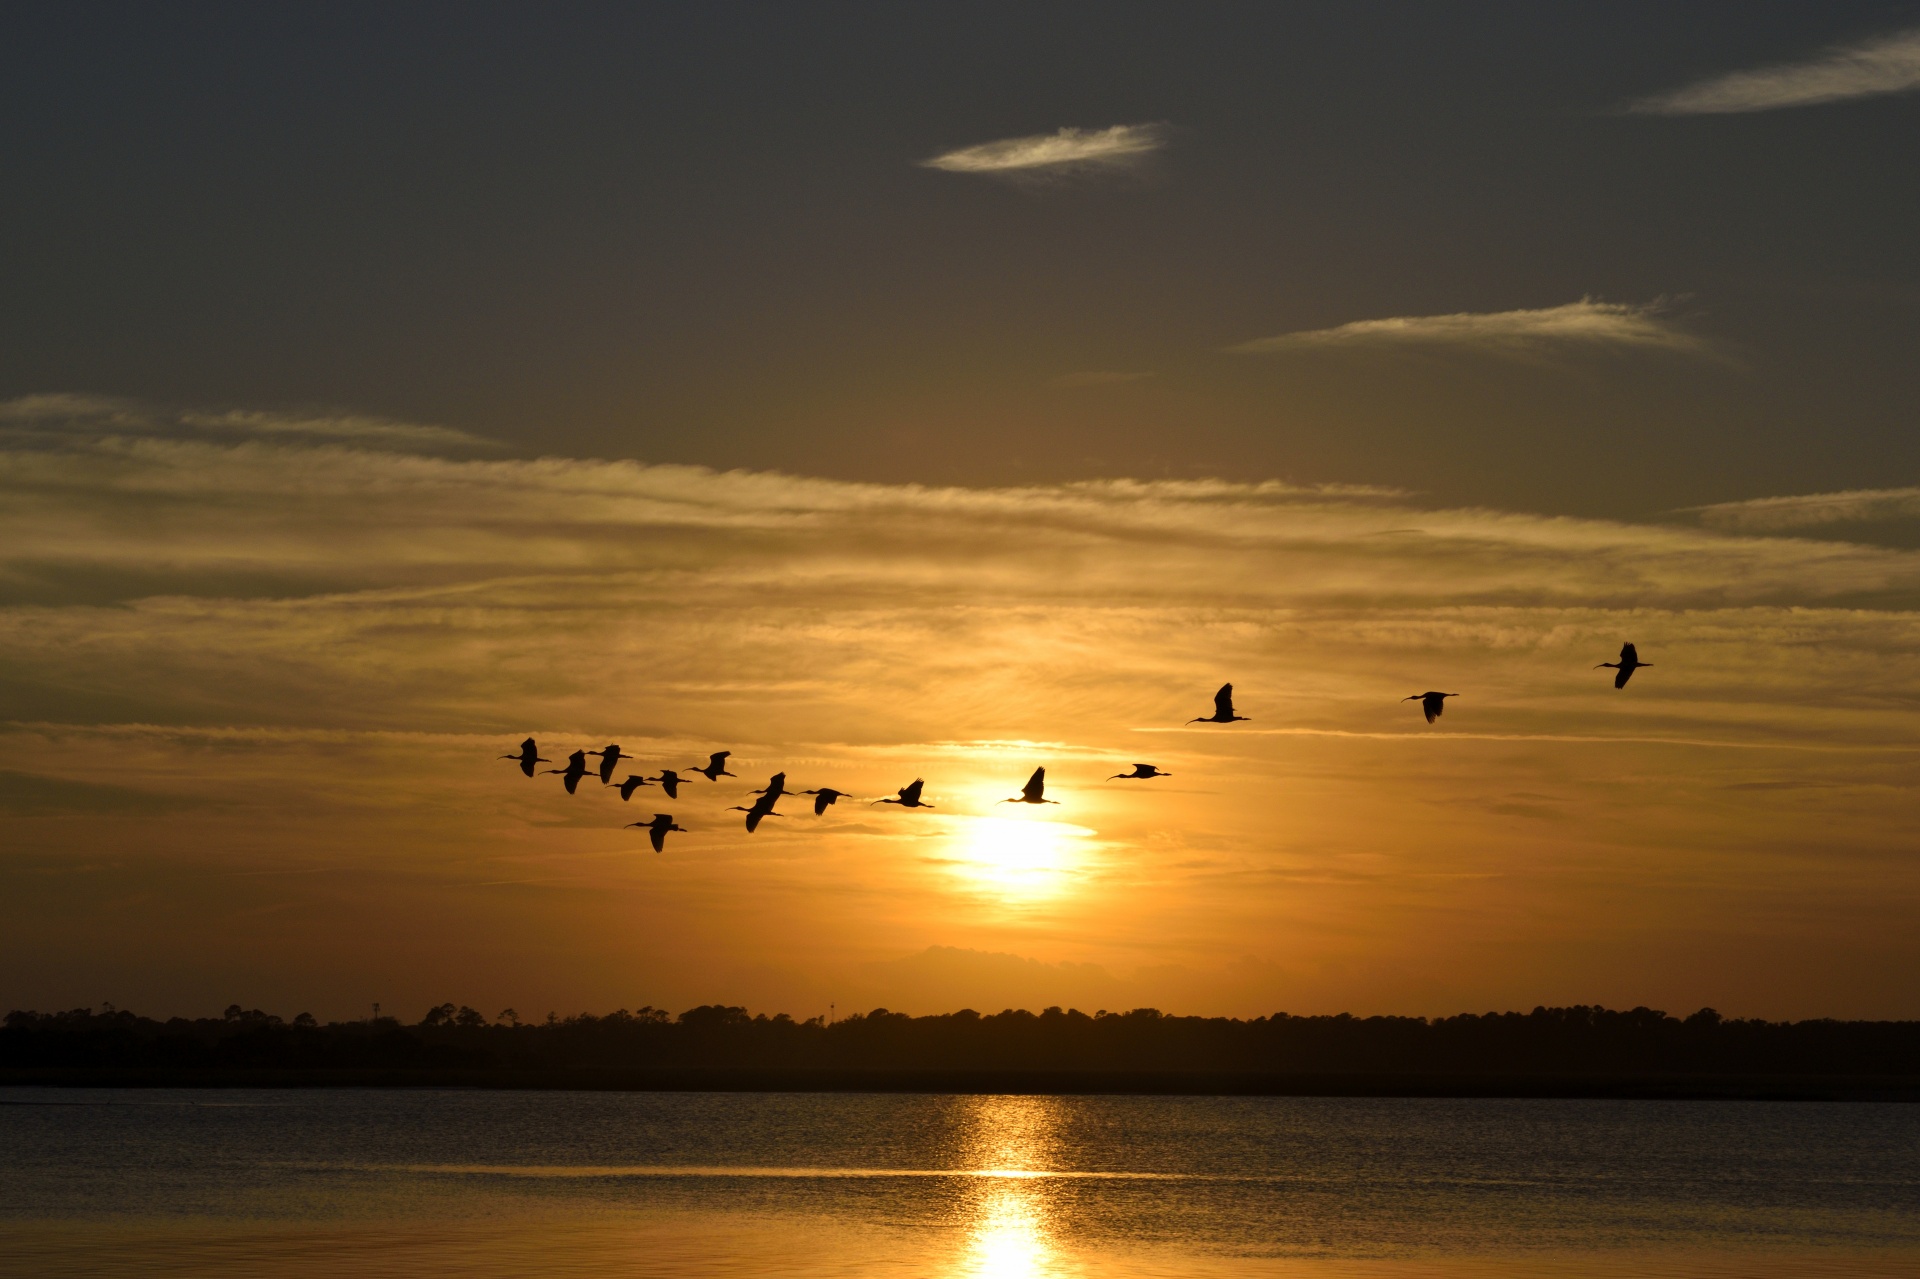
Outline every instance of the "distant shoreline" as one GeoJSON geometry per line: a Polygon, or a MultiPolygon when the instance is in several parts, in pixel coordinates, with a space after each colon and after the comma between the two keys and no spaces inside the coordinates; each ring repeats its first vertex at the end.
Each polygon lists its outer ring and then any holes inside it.
{"type": "Polygon", "coordinates": [[[784,1092],[1076,1095],[1247,1096],[1638,1100],[1719,1100],[1920,1102],[1920,1076],[1694,1075],[1486,1075],[1369,1073],[1309,1074],[1210,1071],[726,1069],[574,1068],[550,1069],[312,1069],[45,1067],[0,1069],[0,1086],[79,1088],[411,1088],[551,1091],[784,1092]]]}

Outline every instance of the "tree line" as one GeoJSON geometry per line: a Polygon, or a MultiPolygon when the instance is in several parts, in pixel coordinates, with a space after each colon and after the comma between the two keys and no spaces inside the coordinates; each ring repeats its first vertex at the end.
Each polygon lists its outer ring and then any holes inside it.
{"type": "Polygon", "coordinates": [[[1439,1017],[1278,1014],[1251,1019],[1170,1015],[1151,1008],[1090,1014],[1057,1008],[915,1016],[879,1009],[833,1021],[752,1014],[740,1006],[703,1005],[675,1015],[655,1007],[523,1021],[509,1009],[493,1018],[451,1003],[434,1007],[413,1025],[388,1017],[323,1024],[305,1013],[290,1020],[234,1004],[219,1018],[157,1020],[114,1009],[8,1013],[0,1030],[0,1069],[91,1068],[297,1070],[551,1071],[576,1069],[681,1070],[1227,1072],[1271,1074],[1530,1075],[1920,1075],[1920,1021],[1730,1020],[1707,1008],[1682,1018],[1644,1007],[1623,1011],[1577,1006],[1439,1017]]]}

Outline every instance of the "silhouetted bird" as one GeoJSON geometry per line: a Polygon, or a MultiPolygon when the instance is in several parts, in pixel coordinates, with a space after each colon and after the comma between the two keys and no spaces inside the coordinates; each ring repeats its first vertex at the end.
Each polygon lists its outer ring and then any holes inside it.
{"type": "Polygon", "coordinates": [[[505,755],[499,758],[517,761],[524,775],[532,778],[535,774],[534,765],[539,762],[552,762],[546,758],[538,756],[535,739],[531,737],[525,739],[517,753],[505,755]]]}
{"type": "Polygon", "coordinates": [[[840,798],[848,797],[845,793],[829,787],[801,791],[800,794],[814,796],[814,812],[816,816],[821,815],[840,798]]]}
{"type": "Polygon", "coordinates": [[[566,768],[559,770],[544,770],[548,773],[562,775],[565,788],[570,795],[575,794],[578,783],[587,773],[586,757],[587,751],[578,750],[570,754],[566,768]]]}
{"type": "Polygon", "coordinates": [[[629,824],[628,828],[639,827],[649,831],[651,844],[656,853],[663,852],[665,835],[671,831],[685,833],[685,829],[674,823],[672,814],[655,814],[650,822],[629,824]]]}
{"type": "Polygon", "coordinates": [[[1623,643],[1618,663],[1600,663],[1593,669],[1610,668],[1618,669],[1613,685],[1617,689],[1624,688],[1636,669],[1653,664],[1642,662],[1638,659],[1636,647],[1632,642],[1623,643]]]}
{"type": "Polygon", "coordinates": [[[749,834],[753,833],[762,819],[768,816],[783,816],[774,811],[774,806],[780,796],[773,793],[765,793],[749,807],[735,806],[726,811],[741,811],[746,813],[745,826],[749,834]]]}
{"type": "Polygon", "coordinates": [[[1122,779],[1148,779],[1171,776],[1171,774],[1158,770],[1156,766],[1151,764],[1136,763],[1131,772],[1115,775],[1107,780],[1122,779]]]}
{"type": "Polygon", "coordinates": [[[636,789],[650,784],[649,780],[639,775],[629,775],[619,786],[619,793],[623,802],[630,800],[632,794],[636,789]]]}
{"type": "Polygon", "coordinates": [[[774,800],[787,793],[785,786],[786,772],[781,772],[773,775],[766,786],[749,793],[758,794],[763,794],[774,800]]]}
{"type": "Polygon", "coordinates": [[[736,776],[726,770],[725,764],[731,752],[727,751],[712,752],[707,764],[703,767],[692,767],[688,771],[701,773],[710,781],[716,781],[721,776],[736,776]]]}
{"type": "Polygon", "coordinates": [[[1215,709],[1213,715],[1194,719],[1187,722],[1227,723],[1250,719],[1235,714],[1232,699],[1233,685],[1229,683],[1222,686],[1214,696],[1215,709]]]}
{"type": "Polygon", "coordinates": [[[677,787],[687,779],[682,779],[675,770],[663,770],[659,776],[650,780],[658,782],[665,791],[669,798],[677,798],[677,787]]]}
{"type": "Polygon", "coordinates": [[[611,776],[619,760],[635,758],[622,754],[619,745],[611,744],[603,750],[586,752],[590,754],[599,756],[601,760],[598,770],[599,777],[603,785],[611,784],[611,776]]]}
{"type": "Polygon", "coordinates": [[[1412,700],[1421,702],[1421,707],[1429,724],[1433,723],[1444,711],[1444,699],[1458,694],[1429,691],[1424,693],[1412,695],[1402,701],[1412,700]]]}
{"type": "Polygon", "coordinates": [[[1019,802],[1029,804],[1058,803],[1059,801],[1044,799],[1045,767],[1038,767],[1026,783],[1020,796],[1012,797],[999,802],[1019,802]]]}
{"type": "Polygon", "coordinates": [[[934,808],[935,806],[922,802],[921,797],[924,781],[916,778],[911,784],[899,790],[896,798],[884,798],[871,802],[875,804],[880,803],[896,804],[908,808],[934,808]]]}

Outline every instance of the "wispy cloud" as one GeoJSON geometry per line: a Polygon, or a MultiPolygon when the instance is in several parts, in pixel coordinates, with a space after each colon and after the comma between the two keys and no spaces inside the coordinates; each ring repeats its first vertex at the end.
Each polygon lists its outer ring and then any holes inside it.
{"type": "Polygon", "coordinates": [[[1773,110],[1912,91],[1920,87],[1920,28],[1896,33],[1863,43],[1835,48],[1812,60],[1735,72],[1634,101],[1625,108],[1631,113],[1667,115],[1731,114],[1773,110]]]}
{"type": "Polygon", "coordinates": [[[1510,355],[1535,355],[1548,350],[1583,347],[1655,350],[1693,354],[1709,353],[1709,343],[1664,318],[1660,303],[1640,305],[1583,300],[1551,308],[1497,312],[1395,317],[1357,321],[1330,328],[1298,331],[1244,342],[1227,348],[1234,353],[1256,354],[1300,350],[1363,347],[1459,347],[1510,355]]]}
{"type": "Polygon", "coordinates": [[[1163,124],[1136,124],[1094,130],[1066,127],[1057,132],[991,141],[950,151],[919,162],[926,167],[957,173],[1012,174],[1124,168],[1137,163],[1166,144],[1167,130],[1163,124]]]}
{"type": "Polygon", "coordinates": [[[364,414],[243,410],[167,409],[116,397],[66,393],[44,393],[0,402],[0,439],[34,440],[43,445],[112,438],[158,437],[231,443],[251,439],[279,439],[291,443],[330,443],[392,451],[462,452],[497,449],[497,443],[453,428],[397,421],[364,414]]]}
{"type": "Polygon", "coordinates": [[[1742,532],[1774,532],[1845,523],[1860,523],[1920,518],[1920,488],[1906,488],[1843,491],[1819,494],[1784,496],[1721,503],[1686,509],[1710,527],[1742,532]]]}
{"type": "MultiPolygon", "coordinates": [[[[985,489],[887,484],[572,458],[474,459],[347,435],[152,429],[178,415],[83,400],[11,405],[0,441],[1,802],[17,807],[0,871],[0,972],[115,963],[188,989],[232,953],[318,992],[365,985],[424,1009],[454,980],[523,1008],[649,1002],[843,1000],[878,979],[862,965],[937,945],[1065,962],[1121,974],[1170,959],[1209,972],[1244,952],[1288,968],[1234,993],[1197,981],[1180,1006],[1226,1011],[1407,1005],[1417,987],[1352,966],[1384,954],[1410,972],[1446,969],[1464,1005],[1541,997],[1535,974],[1568,952],[1566,919],[1586,930],[1563,981],[1584,991],[1667,940],[1684,952],[1703,917],[1755,943],[1758,965],[1730,957],[1726,981],[1798,971],[1802,954],[1779,952],[1776,903],[1841,920],[1809,950],[1859,955],[1865,1000],[1912,987],[1914,889],[1873,869],[1911,861],[1912,749],[1919,741],[1920,553],[1848,543],[1421,505],[1394,491],[1268,483],[1122,480],[985,489]],[[730,747],[739,778],[682,791],[670,808],[690,833],[658,859],[623,826],[665,799],[522,778],[497,756],[531,733],[549,757],[618,740],[648,773],[730,747]],[[935,813],[793,809],[749,838],[726,806],[775,770],[870,799],[925,775],[935,813]],[[1068,820],[1096,834],[1005,844],[1014,787],[1041,762],[1068,820]],[[1230,678],[1254,732],[1138,732],[1184,724],[1230,678]],[[1628,638],[1656,665],[1621,695],[1593,668],[1628,638]],[[1055,874],[1074,891],[1013,912],[997,903],[1005,882],[1055,874]],[[1400,698],[1436,683],[1463,695],[1431,730],[1400,698]],[[282,879],[202,871],[325,871],[290,923],[282,879]],[[163,820],[70,781],[179,800],[163,820]],[[1148,792],[1106,778],[1142,758],[1173,774],[1148,792]],[[411,974],[389,937],[432,947],[438,967],[411,974]],[[725,976],[752,966],[795,970],[794,986],[725,976]],[[1625,904],[1599,918],[1581,907],[1602,890],[1625,904]],[[1730,788],[1785,778],[1806,785],[1790,793],[1730,788]],[[501,905],[508,880],[548,886],[501,905]]],[[[959,998],[940,969],[890,969],[886,1000],[959,998]]],[[[1664,989],[1619,979],[1619,999],[1667,998],[1664,989]]]]}

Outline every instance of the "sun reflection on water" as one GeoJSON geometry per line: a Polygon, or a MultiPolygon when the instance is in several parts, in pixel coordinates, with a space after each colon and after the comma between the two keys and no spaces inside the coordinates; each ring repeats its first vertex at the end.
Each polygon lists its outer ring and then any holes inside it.
{"type": "Polygon", "coordinates": [[[1060,1108],[1059,1099],[1046,1097],[985,1096],[966,1099],[964,1158],[968,1169],[980,1175],[968,1203],[965,1246],[948,1273],[955,1279],[1064,1279],[1082,1273],[1058,1245],[1051,1199],[1053,1189],[1043,1174],[1054,1169],[1060,1108]]]}

